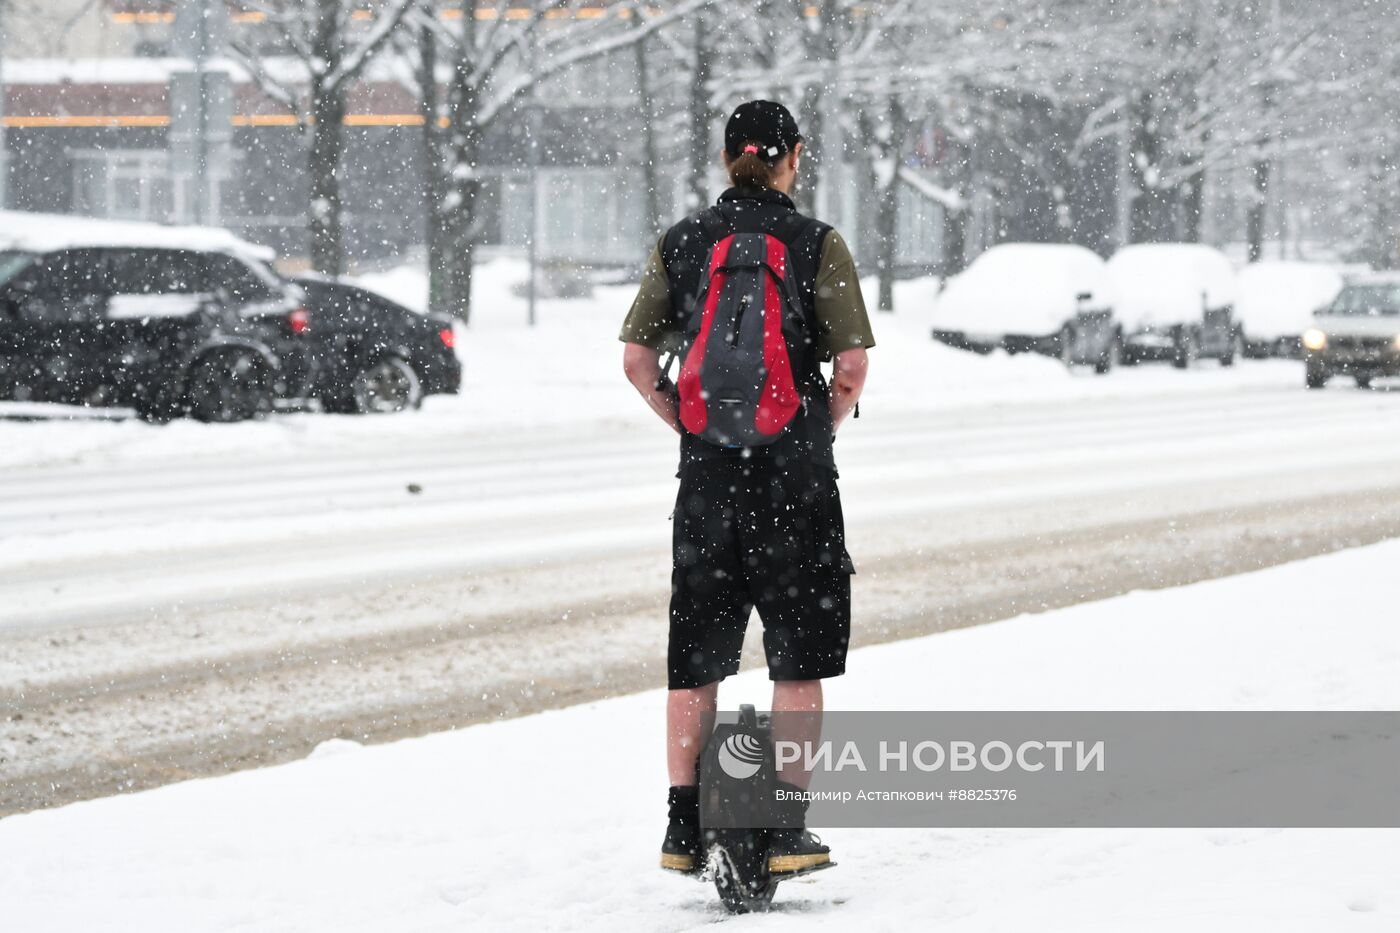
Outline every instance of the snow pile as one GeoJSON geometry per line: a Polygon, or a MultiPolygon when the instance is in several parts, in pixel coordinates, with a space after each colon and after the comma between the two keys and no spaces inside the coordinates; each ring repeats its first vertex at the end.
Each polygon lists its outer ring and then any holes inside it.
{"type": "Polygon", "coordinates": [[[1090,250],[1079,245],[1010,243],[996,246],[977,257],[967,270],[951,279],[934,309],[934,326],[941,330],[960,331],[968,334],[1045,336],[1056,333],[1081,310],[1098,310],[1114,307],[1114,295],[1104,261],[1090,250]],[[1082,303],[1078,295],[1088,293],[1091,297],[1082,303]]]}
{"type": "Polygon", "coordinates": [[[1314,311],[1330,303],[1342,288],[1344,276],[1334,267],[1327,264],[1285,261],[1267,261],[1248,264],[1238,274],[1238,298],[1235,308],[1235,318],[1241,322],[1247,339],[1274,339],[1299,336],[1309,325],[1314,311]]]}
{"type": "Polygon", "coordinates": [[[1221,308],[1235,304],[1237,286],[1233,266],[1223,253],[1209,246],[1180,243],[1132,244],[1119,250],[1107,263],[1118,301],[1115,310],[1120,321],[1131,331],[1153,326],[1164,326],[1200,320],[1204,310],[1221,308]]]}
{"type": "MultiPolygon", "coordinates": [[[[653,692],[370,748],[335,742],[300,762],[0,820],[0,916],[15,930],[139,929],[144,931],[327,930],[653,931],[711,929],[722,916],[711,887],[664,875],[655,865],[664,819],[662,693],[653,692]]],[[[829,683],[828,704],[832,709],[1393,709],[1400,705],[1400,651],[1390,618],[1374,609],[1400,600],[1400,544],[1392,542],[1175,590],[1144,593],[853,652],[849,676],[829,683]]],[[[961,932],[1042,929],[1053,916],[1083,931],[1393,930],[1400,910],[1394,880],[1400,868],[1400,833],[1389,830],[843,830],[827,833],[840,865],[810,882],[783,885],[775,913],[734,922],[763,930],[935,929],[961,932]]],[[[725,686],[723,703],[768,702],[764,671],[751,671],[725,686]]]]}
{"type": "Polygon", "coordinates": [[[275,251],[240,239],[224,228],[168,225],[144,222],[86,218],[66,215],[0,210],[0,248],[39,252],[82,247],[133,247],[187,249],[233,252],[267,261],[275,259],[275,251]]]}

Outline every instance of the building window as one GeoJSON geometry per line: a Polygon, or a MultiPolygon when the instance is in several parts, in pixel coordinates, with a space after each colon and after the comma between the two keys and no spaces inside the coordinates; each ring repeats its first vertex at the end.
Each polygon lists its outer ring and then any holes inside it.
{"type": "Polygon", "coordinates": [[[622,172],[612,168],[573,167],[540,169],[537,197],[540,251],[544,257],[579,262],[584,264],[629,262],[636,259],[640,239],[634,233],[641,227],[640,204],[635,188],[622,183],[622,172]]]}
{"type": "Polygon", "coordinates": [[[171,220],[174,206],[173,189],[167,153],[162,150],[85,150],[73,153],[74,187],[74,212],[90,216],[115,219],[165,222],[171,220]]]}

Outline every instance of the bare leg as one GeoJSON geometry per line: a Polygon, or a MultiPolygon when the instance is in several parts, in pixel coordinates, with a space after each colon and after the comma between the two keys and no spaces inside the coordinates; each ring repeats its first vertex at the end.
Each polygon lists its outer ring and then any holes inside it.
{"type": "Polygon", "coordinates": [[[717,703],[718,681],[698,688],[669,690],[667,704],[667,765],[670,784],[676,786],[696,784],[696,763],[703,741],[704,716],[715,712],[717,703]]]}
{"type": "MultiPolygon", "coordinates": [[[[813,715],[798,715],[775,717],[774,741],[796,742],[801,747],[814,746],[820,740],[823,703],[822,685],[820,680],[774,681],[772,708],[774,713],[807,713],[813,715]]],[[[805,790],[809,784],[811,775],[803,768],[801,759],[781,765],[779,779],[805,790]]]]}

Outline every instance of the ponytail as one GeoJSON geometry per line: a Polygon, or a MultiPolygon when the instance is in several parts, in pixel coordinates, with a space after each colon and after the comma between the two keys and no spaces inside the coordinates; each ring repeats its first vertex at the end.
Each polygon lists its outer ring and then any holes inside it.
{"type": "Polygon", "coordinates": [[[777,160],[781,154],[771,162],[762,159],[759,154],[762,144],[748,140],[740,156],[729,163],[728,170],[732,184],[737,187],[760,188],[770,187],[777,160]]]}

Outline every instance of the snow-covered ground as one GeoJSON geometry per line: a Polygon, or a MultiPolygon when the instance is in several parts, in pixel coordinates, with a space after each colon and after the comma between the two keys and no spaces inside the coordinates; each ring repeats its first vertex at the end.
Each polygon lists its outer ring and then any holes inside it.
{"type": "MultiPolygon", "coordinates": [[[[524,303],[511,287],[522,265],[500,260],[483,267],[478,317],[462,336],[468,383],[461,397],[431,399],[423,411],[385,419],[297,414],[239,425],[0,421],[0,712],[0,730],[0,814],[294,758],[332,734],[380,741],[654,686],[664,641],[668,521],[675,494],[675,441],[622,380],[616,331],[632,289],[605,287],[590,301],[543,303],[539,328],[526,329],[524,303]],[[591,644],[587,658],[552,649],[570,639],[591,644]]],[[[1139,588],[1177,585],[1400,534],[1400,397],[1394,392],[1304,391],[1298,362],[1125,370],[1100,379],[1037,357],[972,356],[933,344],[927,332],[932,283],[902,284],[900,314],[874,316],[878,344],[862,418],[843,427],[837,449],[865,643],[913,636],[1139,588]]],[[[405,268],[370,283],[416,304],[423,277],[405,268]]]]}
{"type": "MultiPolygon", "coordinates": [[[[0,914],[7,930],[278,931],[282,930],[673,931],[707,929],[725,917],[708,886],[664,875],[654,866],[663,823],[662,696],[652,692],[370,748],[333,740],[302,762],[0,820],[0,914]]],[[[827,705],[834,709],[1392,709],[1400,705],[1400,645],[1384,607],[1400,601],[1400,542],[1383,544],[1174,590],[1145,593],[854,652],[848,677],[830,683],[827,705]]],[[[1395,930],[1400,916],[1400,831],[1190,830],[884,830],[831,831],[839,867],[807,882],[783,885],[773,914],[727,920],[741,929],[1224,931],[1395,930]]],[[[748,672],[726,686],[724,703],[765,702],[766,681],[748,672]]]]}

